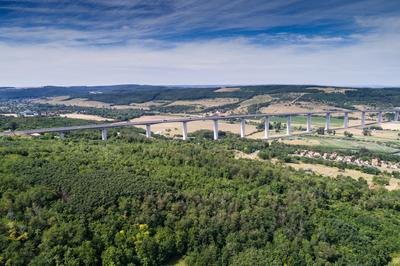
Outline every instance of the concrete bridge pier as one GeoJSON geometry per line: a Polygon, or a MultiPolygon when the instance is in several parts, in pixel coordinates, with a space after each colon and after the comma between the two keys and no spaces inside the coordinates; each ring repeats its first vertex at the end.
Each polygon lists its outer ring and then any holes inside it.
{"type": "Polygon", "coordinates": [[[64,132],[60,132],[60,140],[65,140],[65,133],[64,132]]]}
{"type": "Polygon", "coordinates": [[[240,122],[240,134],[241,138],[244,138],[245,136],[245,119],[242,118],[240,122]]]}
{"type": "Polygon", "coordinates": [[[326,113],[326,118],[325,129],[326,131],[331,129],[330,128],[331,113],[329,112],[326,113]]]}
{"type": "Polygon", "coordinates": [[[310,113],[308,114],[307,115],[307,127],[306,131],[307,133],[311,133],[312,129],[312,114],[310,113]]]}
{"type": "Polygon", "coordinates": [[[107,128],[105,128],[101,130],[101,134],[103,142],[104,141],[106,141],[108,136],[108,132],[107,128]]]}
{"type": "Polygon", "coordinates": [[[216,119],[214,120],[213,121],[213,126],[214,140],[218,140],[218,120],[216,119]]]}
{"type": "Polygon", "coordinates": [[[363,111],[361,114],[361,128],[365,128],[366,126],[366,112],[363,111]]]}
{"type": "Polygon", "coordinates": [[[151,137],[151,125],[146,125],[146,137],[149,138],[151,137]]]}
{"type": "Polygon", "coordinates": [[[269,137],[269,126],[270,120],[269,116],[266,116],[264,120],[264,139],[268,139],[269,137]]]}
{"type": "Polygon", "coordinates": [[[288,115],[287,118],[287,136],[290,136],[291,134],[291,123],[292,119],[291,115],[288,115]]]}
{"type": "Polygon", "coordinates": [[[381,125],[383,120],[382,116],[382,112],[378,112],[378,125],[380,126],[381,125]]]}
{"type": "Polygon", "coordinates": [[[188,135],[187,122],[182,122],[182,134],[183,138],[181,139],[186,140],[188,139],[188,135]]]}
{"type": "Polygon", "coordinates": [[[347,112],[345,112],[344,115],[344,128],[347,129],[348,127],[348,126],[349,116],[348,118],[349,113],[347,112]]]}

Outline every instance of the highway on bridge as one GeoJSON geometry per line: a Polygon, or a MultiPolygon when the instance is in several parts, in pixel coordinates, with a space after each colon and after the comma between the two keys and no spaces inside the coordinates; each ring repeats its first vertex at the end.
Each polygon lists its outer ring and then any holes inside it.
{"type": "MultiPolygon", "coordinates": [[[[26,130],[16,131],[10,131],[0,132],[0,136],[25,135],[47,133],[63,133],[71,131],[94,129],[105,130],[109,128],[116,128],[120,127],[145,125],[147,130],[150,131],[150,126],[155,124],[183,122],[184,126],[184,136],[187,132],[186,123],[194,121],[214,121],[215,123],[214,131],[218,131],[217,120],[241,119],[243,121],[247,118],[266,118],[278,116],[283,116],[288,117],[288,134],[284,136],[291,136],[290,131],[290,127],[291,117],[305,115],[309,117],[308,122],[308,128],[311,129],[311,115],[321,115],[325,114],[327,120],[326,129],[330,129],[330,116],[334,113],[343,113],[345,116],[344,128],[331,128],[334,129],[344,129],[350,127],[346,124],[347,122],[349,113],[361,113],[362,124],[359,126],[366,127],[365,118],[365,113],[377,113],[379,114],[377,123],[369,123],[371,124],[383,123],[382,118],[382,113],[395,113],[395,121],[398,121],[399,117],[399,109],[389,109],[387,110],[376,110],[354,111],[334,111],[312,112],[274,113],[252,114],[240,115],[218,116],[192,117],[175,118],[144,121],[129,122],[131,121],[99,124],[93,124],[77,126],[46,128],[26,130]]],[[[244,134],[244,123],[241,123],[242,129],[244,134]]],[[[146,136],[150,136],[151,132],[147,132],[146,136]]],[[[303,134],[311,133],[309,130],[303,134]]]]}

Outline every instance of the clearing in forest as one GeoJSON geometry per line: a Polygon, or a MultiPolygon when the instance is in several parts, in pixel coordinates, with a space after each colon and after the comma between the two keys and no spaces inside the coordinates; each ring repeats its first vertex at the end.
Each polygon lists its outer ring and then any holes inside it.
{"type": "Polygon", "coordinates": [[[139,108],[134,106],[126,105],[113,105],[111,104],[98,101],[92,101],[85,98],[76,98],[70,99],[70,97],[68,96],[56,96],[58,97],[54,97],[42,98],[33,100],[33,103],[47,104],[54,105],[76,106],[85,107],[102,108],[123,109],[146,109],[144,108],[139,108]]]}
{"type": "Polygon", "coordinates": [[[210,98],[210,99],[190,100],[181,100],[172,102],[167,105],[168,106],[193,106],[205,108],[216,107],[225,105],[229,104],[233,104],[239,102],[239,98],[210,98]]]}
{"type": "Polygon", "coordinates": [[[266,107],[261,108],[260,111],[263,113],[272,113],[293,112],[320,112],[324,111],[341,110],[347,110],[342,108],[338,108],[332,105],[330,105],[314,102],[316,103],[306,102],[297,102],[293,104],[291,102],[287,101],[285,102],[281,102],[273,103],[270,105],[266,107]]]}
{"type": "Polygon", "coordinates": [[[93,115],[84,114],[74,113],[69,113],[65,114],[60,114],[60,117],[70,118],[75,119],[79,119],[93,121],[114,121],[114,119],[102,117],[103,116],[93,115]]]}
{"type": "MultiPolygon", "coordinates": [[[[361,172],[361,171],[350,169],[346,169],[342,170],[336,167],[332,167],[324,165],[318,164],[313,164],[305,163],[299,162],[301,163],[286,163],[285,165],[292,167],[297,170],[307,170],[326,176],[330,177],[335,178],[339,175],[348,176],[354,179],[363,178],[366,180],[370,188],[378,187],[373,183],[373,175],[361,172]]],[[[400,183],[399,179],[393,178],[389,178],[389,185],[385,185],[384,187],[389,190],[396,190],[400,189],[400,183]]]]}
{"type": "Polygon", "coordinates": [[[232,88],[221,87],[221,88],[214,91],[215,92],[222,92],[220,93],[227,92],[235,92],[240,91],[240,88],[236,88],[230,87],[232,88]]]}

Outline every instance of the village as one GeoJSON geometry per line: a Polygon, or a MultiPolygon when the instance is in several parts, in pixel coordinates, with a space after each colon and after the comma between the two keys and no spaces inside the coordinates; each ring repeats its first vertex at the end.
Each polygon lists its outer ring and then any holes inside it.
{"type": "Polygon", "coordinates": [[[387,170],[391,171],[400,169],[400,163],[396,163],[388,161],[384,161],[377,158],[374,158],[370,160],[364,160],[357,158],[354,156],[345,156],[339,155],[335,152],[329,153],[322,153],[314,151],[306,150],[295,152],[294,156],[298,156],[302,157],[320,159],[333,161],[361,166],[366,167],[371,167],[382,168],[383,170],[387,170]]]}

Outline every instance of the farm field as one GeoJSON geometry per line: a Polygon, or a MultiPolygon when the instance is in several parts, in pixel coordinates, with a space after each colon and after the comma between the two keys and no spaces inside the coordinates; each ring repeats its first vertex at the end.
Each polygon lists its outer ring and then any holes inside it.
{"type": "Polygon", "coordinates": [[[91,121],[114,121],[114,119],[108,118],[103,117],[95,115],[91,115],[75,113],[71,113],[67,114],[60,114],[60,117],[62,117],[76,119],[81,119],[91,121]]]}
{"type": "Polygon", "coordinates": [[[213,92],[221,92],[219,93],[228,92],[236,92],[240,91],[240,88],[229,87],[225,88],[226,87],[222,87],[218,89],[213,92]]]}
{"type": "MultiPolygon", "coordinates": [[[[162,124],[157,124],[150,126],[153,133],[171,137],[178,136],[182,136],[182,123],[166,123],[162,124]]],[[[192,133],[201,130],[213,130],[213,121],[194,121],[188,123],[188,133],[192,133]]],[[[219,121],[219,130],[236,134],[240,133],[240,123],[230,123],[226,121],[219,121]]],[[[150,121],[152,120],[178,118],[181,116],[172,115],[167,116],[143,116],[139,118],[130,120],[133,121],[150,121]]],[[[246,127],[246,133],[251,134],[257,131],[256,126],[247,124],[246,127]]],[[[145,128],[145,126],[138,126],[138,128],[145,128]]]]}
{"type": "Polygon", "coordinates": [[[301,137],[295,137],[291,139],[283,139],[282,142],[293,145],[301,145],[318,146],[330,148],[335,149],[348,150],[346,149],[358,150],[363,148],[367,148],[372,151],[388,153],[395,153],[400,152],[400,147],[399,145],[392,147],[392,143],[390,142],[385,145],[385,141],[375,141],[364,139],[365,140],[351,139],[338,136],[333,137],[331,136],[303,136],[301,137]]]}
{"type": "Polygon", "coordinates": [[[205,108],[221,106],[229,104],[231,104],[239,102],[239,98],[212,98],[210,99],[196,100],[186,101],[180,100],[182,101],[174,101],[166,105],[167,106],[192,106],[205,108]]]}
{"type": "MultiPolygon", "coordinates": [[[[293,168],[297,170],[306,170],[315,172],[315,173],[333,178],[335,178],[339,175],[348,176],[356,180],[360,178],[364,178],[368,183],[371,188],[377,187],[373,183],[373,175],[361,172],[361,171],[350,169],[346,169],[342,170],[336,167],[332,167],[324,165],[316,164],[311,164],[305,163],[299,162],[301,163],[286,163],[285,165],[293,168]]],[[[400,180],[395,178],[389,178],[389,185],[385,185],[384,187],[389,190],[400,190],[400,180]]]]}
{"type": "Polygon", "coordinates": [[[32,102],[34,103],[45,104],[56,105],[77,106],[83,107],[102,108],[126,109],[129,109],[140,108],[138,107],[127,105],[111,105],[111,104],[98,101],[89,100],[85,98],[76,98],[70,99],[70,96],[58,96],[56,97],[50,97],[43,99],[36,99],[32,102]]]}
{"type": "Polygon", "coordinates": [[[291,103],[290,101],[286,101],[284,102],[280,102],[274,103],[266,107],[261,108],[260,111],[263,113],[271,113],[292,112],[318,112],[334,110],[347,110],[342,108],[338,108],[334,106],[315,102],[309,103],[311,102],[301,102],[291,103]]]}

